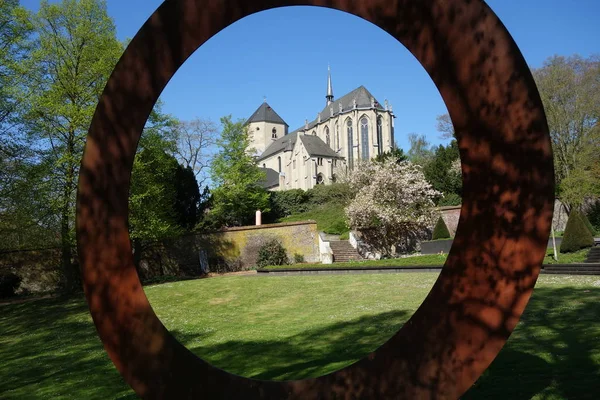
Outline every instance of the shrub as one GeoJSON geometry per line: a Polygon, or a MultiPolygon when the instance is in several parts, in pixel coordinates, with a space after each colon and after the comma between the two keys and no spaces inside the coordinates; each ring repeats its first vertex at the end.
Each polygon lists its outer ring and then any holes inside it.
{"type": "Polygon", "coordinates": [[[273,239],[263,244],[259,250],[257,262],[257,267],[263,267],[271,265],[288,265],[289,261],[285,249],[277,239],[273,239]]]}
{"type": "Polygon", "coordinates": [[[305,261],[304,256],[301,254],[295,253],[294,256],[294,263],[304,263],[305,261]]]}
{"type": "Polygon", "coordinates": [[[574,252],[581,249],[593,246],[594,243],[592,234],[586,226],[579,212],[574,209],[569,216],[560,248],[560,252],[563,253],[574,252]]]}
{"type": "Polygon", "coordinates": [[[451,238],[450,232],[449,231],[442,217],[440,216],[433,230],[432,236],[432,240],[444,239],[448,239],[451,238]]]}
{"type": "Polygon", "coordinates": [[[592,225],[594,228],[595,232],[600,234],[600,200],[598,200],[591,206],[587,213],[587,216],[589,221],[592,225]]]}
{"type": "Polygon", "coordinates": [[[322,205],[328,203],[334,203],[346,205],[352,197],[352,193],[348,184],[346,183],[335,183],[330,185],[318,185],[307,191],[309,198],[309,203],[314,206],[317,205],[322,205]]]}
{"type": "Polygon", "coordinates": [[[595,229],[587,217],[586,214],[582,213],[580,213],[580,216],[585,225],[588,229],[592,235],[592,236],[596,234],[595,229]]]}
{"type": "Polygon", "coordinates": [[[294,214],[301,213],[307,211],[308,207],[309,196],[308,193],[301,189],[292,189],[290,190],[270,192],[271,213],[273,218],[276,219],[282,218],[294,214]]]}
{"type": "Polygon", "coordinates": [[[19,286],[21,282],[21,278],[15,274],[11,272],[2,272],[0,275],[0,298],[7,298],[15,296],[15,291],[19,286]]]}

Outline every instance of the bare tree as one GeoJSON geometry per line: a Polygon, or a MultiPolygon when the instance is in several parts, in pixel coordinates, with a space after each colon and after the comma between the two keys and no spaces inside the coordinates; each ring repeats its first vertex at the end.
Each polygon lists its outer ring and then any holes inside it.
{"type": "Polygon", "coordinates": [[[436,127],[437,131],[441,133],[440,138],[443,139],[451,139],[455,137],[454,127],[448,113],[445,114],[439,115],[436,118],[437,124],[436,122],[436,127]]]}
{"type": "Polygon", "coordinates": [[[176,155],[180,162],[186,167],[192,168],[195,174],[199,186],[202,187],[208,178],[208,173],[214,153],[214,147],[219,133],[217,125],[213,121],[206,119],[196,118],[190,121],[183,121],[179,122],[176,129],[178,137],[176,155]]]}

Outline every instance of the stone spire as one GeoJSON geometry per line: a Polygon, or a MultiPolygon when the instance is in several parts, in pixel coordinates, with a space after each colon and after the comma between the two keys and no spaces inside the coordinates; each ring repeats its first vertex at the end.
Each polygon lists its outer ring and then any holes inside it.
{"type": "Polygon", "coordinates": [[[327,93],[326,97],[327,101],[327,105],[330,105],[333,101],[334,98],[333,93],[331,78],[331,72],[329,64],[328,67],[328,74],[327,93]]]}

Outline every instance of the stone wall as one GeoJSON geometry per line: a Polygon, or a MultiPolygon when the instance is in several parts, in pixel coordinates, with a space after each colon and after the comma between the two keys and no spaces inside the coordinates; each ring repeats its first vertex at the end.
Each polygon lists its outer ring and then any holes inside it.
{"type": "Polygon", "coordinates": [[[49,249],[25,251],[16,251],[0,253],[0,273],[13,273],[21,279],[21,283],[17,289],[15,294],[55,292],[58,288],[60,277],[61,253],[60,249],[49,249]]]}
{"type": "MultiPolygon", "coordinates": [[[[440,207],[439,210],[452,236],[455,236],[456,230],[460,216],[460,212],[461,206],[448,206],[444,207],[440,207]]],[[[553,226],[555,231],[564,231],[568,217],[568,215],[565,208],[559,200],[555,201],[553,220],[553,226]]]]}
{"type": "Polygon", "coordinates": [[[293,260],[295,254],[301,254],[306,262],[319,262],[320,258],[317,226],[314,221],[307,221],[232,228],[213,233],[190,235],[150,244],[144,247],[142,251],[140,266],[140,273],[146,278],[164,275],[182,275],[194,276],[200,274],[200,251],[206,251],[209,267],[210,272],[223,272],[244,270],[256,266],[259,249],[266,242],[272,239],[276,239],[280,241],[287,252],[288,257],[293,260]]]}

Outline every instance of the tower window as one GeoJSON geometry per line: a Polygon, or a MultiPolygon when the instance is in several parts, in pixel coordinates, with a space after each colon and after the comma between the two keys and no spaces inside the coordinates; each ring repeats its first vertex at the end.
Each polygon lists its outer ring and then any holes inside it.
{"type": "Polygon", "coordinates": [[[272,130],[272,138],[277,138],[277,129],[274,127],[272,130]]]}

